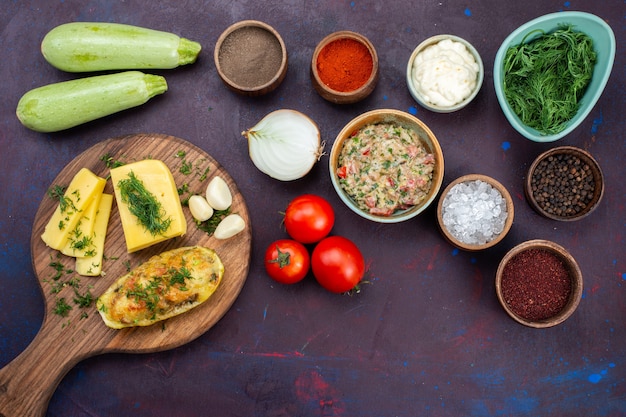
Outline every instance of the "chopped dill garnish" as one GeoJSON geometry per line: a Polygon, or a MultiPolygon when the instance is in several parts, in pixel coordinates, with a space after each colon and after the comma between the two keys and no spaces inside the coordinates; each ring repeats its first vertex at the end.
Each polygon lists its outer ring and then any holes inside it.
{"type": "Polygon", "coordinates": [[[574,31],[571,25],[560,25],[558,29],[549,33],[539,30],[528,32],[519,45],[508,48],[504,60],[504,92],[506,99],[521,122],[543,134],[555,134],[565,129],[569,120],[578,112],[579,102],[591,79],[596,59],[592,39],[583,32],[574,31]],[[541,35],[526,43],[527,38],[538,33],[541,35]]]}
{"type": "Polygon", "coordinates": [[[89,287],[87,290],[84,294],[80,294],[78,290],[79,289],[74,288],[75,296],[73,299],[74,303],[80,307],[80,308],[84,308],[89,307],[93,304],[94,300],[94,298],[89,287]]]}
{"type": "Polygon", "coordinates": [[[114,160],[110,153],[107,153],[100,157],[101,161],[105,163],[106,167],[110,168],[114,168],[119,167],[125,165],[125,163],[121,161],[117,160],[114,160]]]}
{"type": "Polygon", "coordinates": [[[163,218],[166,214],[161,204],[153,194],[148,190],[140,179],[131,171],[126,179],[120,180],[117,185],[119,188],[122,201],[128,205],[129,210],[138,220],[153,236],[165,233],[170,227],[172,220],[171,218],[163,218]]]}
{"type": "Polygon", "coordinates": [[[170,287],[176,286],[180,291],[187,291],[188,289],[185,285],[187,279],[192,279],[191,272],[184,265],[179,268],[170,268],[165,275],[152,277],[151,280],[143,284],[138,281],[133,288],[126,291],[126,296],[133,299],[139,303],[144,303],[153,314],[152,318],[155,317],[158,305],[162,294],[167,293],[170,287]]]}
{"type": "Polygon", "coordinates": [[[56,304],[54,309],[54,313],[63,317],[67,317],[69,315],[69,311],[73,308],[65,301],[65,298],[61,298],[57,299],[56,304]]]}
{"type": "Polygon", "coordinates": [[[214,233],[217,226],[221,221],[225,217],[230,214],[231,210],[229,208],[225,210],[216,210],[212,216],[207,221],[201,222],[196,221],[196,224],[199,230],[201,230],[210,235],[214,233]]]}
{"type": "Polygon", "coordinates": [[[64,192],[65,194],[66,187],[58,185],[54,185],[54,186],[47,190],[47,195],[54,200],[58,200],[60,201],[64,196],[64,192]]]}
{"type": "Polygon", "coordinates": [[[199,173],[199,179],[201,182],[206,180],[207,176],[208,178],[208,174],[210,171],[210,167],[206,167],[203,172],[199,173]]]}

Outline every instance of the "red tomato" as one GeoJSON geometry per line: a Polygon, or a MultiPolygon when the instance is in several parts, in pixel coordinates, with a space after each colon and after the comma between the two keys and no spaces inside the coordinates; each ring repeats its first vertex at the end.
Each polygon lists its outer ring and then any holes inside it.
{"type": "Polygon", "coordinates": [[[309,194],[304,194],[293,199],[288,205],[285,212],[284,222],[287,232],[291,238],[301,243],[306,244],[314,243],[319,241],[328,235],[334,225],[335,217],[334,211],[329,202],[320,196],[309,194]]]}
{"type": "Polygon", "coordinates": [[[265,269],[269,276],[276,281],[285,284],[292,284],[301,281],[307,274],[310,268],[310,257],[307,249],[300,243],[294,240],[288,239],[282,239],[276,241],[269,245],[265,253],[265,269]]]}
{"type": "Polygon", "coordinates": [[[341,293],[349,291],[355,288],[363,278],[365,270],[365,266],[364,259],[360,250],[353,242],[346,238],[341,236],[330,236],[319,242],[314,249],[311,258],[311,263],[313,274],[320,285],[329,291],[336,293],[341,293]]]}

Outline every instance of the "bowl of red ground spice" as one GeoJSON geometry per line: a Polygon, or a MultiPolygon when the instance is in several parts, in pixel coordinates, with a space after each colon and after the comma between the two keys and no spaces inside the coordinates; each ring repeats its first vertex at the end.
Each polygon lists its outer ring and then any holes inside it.
{"type": "Polygon", "coordinates": [[[337,104],[348,104],[357,102],[369,96],[375,88],[378,80],[378,57],[375,49],[371,42],[364,36],[358,33],[350,31],[338,31],[330,34],[321,40],[316,47],[313,54],[311,64],[311,78],[314,88],[324,99],[337,104]]]}
{"type": "Polygon", "coordinates": [[[583,279],[581,271],[573,256],[565,249],[554,242],[539,239],[524,242],[511,249],[502,259],[497,269],[495,284],[497,296],[501,305],[514,320],[524,325],[535,328],[546,328],[560,324],[571,316],[579,305],[582,296],[583,284],[583,279]]]}
{"type": "Polygon", "coordinates": [[[214,59],[218,74],[227,87],[234,92],[248,96],[260,96],[275,90],[282,82],[286,76],[288,63],[287,52],[284,42],[279,33],[272,27],[264,22],[253,20],[244,20],[231,25],[221,34],[216,43],[214,51],[214,59]]]}
{"type": "Polygon", "coordinates": [[[528,171],[525,184],[525,192],[527,200],[533,209],[540,214],[551,219],[561,221],[572,221],[579,220],[587,216],[596,209],[602,198],[604,191],[604,181],[602,172],[598,163],[587,151],[571,146],[561,146],[549,150],[539,155],[531,165],[528,171]]]}

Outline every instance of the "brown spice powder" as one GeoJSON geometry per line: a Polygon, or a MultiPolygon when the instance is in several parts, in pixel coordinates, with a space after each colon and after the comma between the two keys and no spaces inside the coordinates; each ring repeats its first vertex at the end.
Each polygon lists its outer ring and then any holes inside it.
{"type": "Polygon", "coordinates": [[[505,301],[513,312],[523,318],[534,321],[545,320],[553,317],[563,310],[566,305],[572,290],[572,283],[567,269],[561,259],[549,251],[538,249],[529,249],[514,256],[504,267],[501,283],[502,294],[505,301]]]}
{"type": "Polygon", "coordinates": [[[224,39],[219,51],[218,57],[221,68],[226,77],[239,86],[246,88],[252,88],[261,86],[271,81],[278,74],[282,60],[282,49],[280,43],[272,33],[260,27],[244,27],[234,31],[224,39]]]}

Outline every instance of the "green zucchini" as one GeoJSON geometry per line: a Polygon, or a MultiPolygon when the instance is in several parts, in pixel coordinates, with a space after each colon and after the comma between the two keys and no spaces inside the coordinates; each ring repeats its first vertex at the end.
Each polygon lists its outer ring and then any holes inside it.
{"type": "Polygon", "coordinates": [[[82,72],[112,70],[153,69],[170,69],[195,62],[202,46],[197,42],[182,38],[172,33],[129,25],[113,23],[83,22],[73,22],[57,26],[47,33],[41,43],[41,50],[44,57],[52,66],[67,72],[82,72]]]}
{"type": "Polygon", "coordinates": [[[54,132],[70,128],[117,112],[144,104],[151,98],[168,90],[165,77],[147,74],[137,71],[127,71],[118,73],[88,77],[41,86],[25,93],[18,102],[16,114],[21,123],[30,129],[41,132],[54,132]]]}

